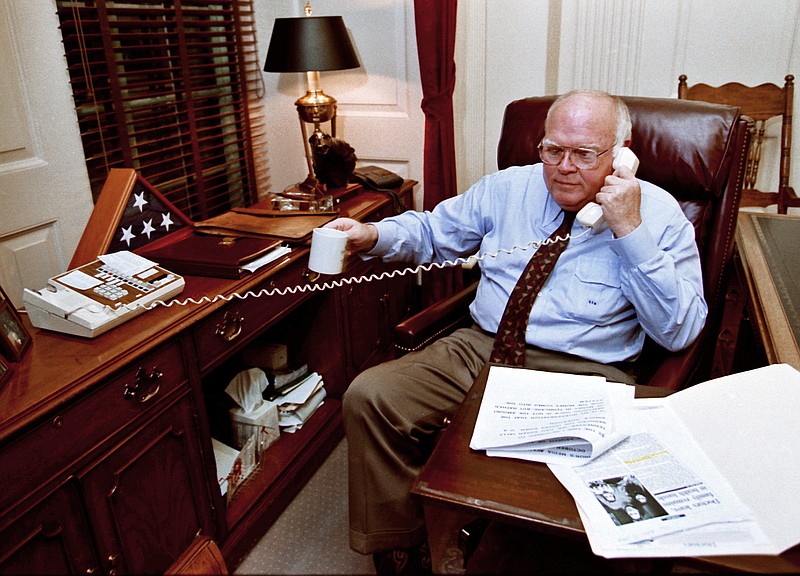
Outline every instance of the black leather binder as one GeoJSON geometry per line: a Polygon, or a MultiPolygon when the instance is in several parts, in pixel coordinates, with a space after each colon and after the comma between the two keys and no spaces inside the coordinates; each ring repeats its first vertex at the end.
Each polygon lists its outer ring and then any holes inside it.
{"type": "Polygon", "coordinates": [[[135,251],[140,255],[154,261],[164,268],[182,275],[193,275],[229,278],[240,278],[247,274],[243,266],[281,245],[281,239],[208,235],[187,228],[135,251]]]}

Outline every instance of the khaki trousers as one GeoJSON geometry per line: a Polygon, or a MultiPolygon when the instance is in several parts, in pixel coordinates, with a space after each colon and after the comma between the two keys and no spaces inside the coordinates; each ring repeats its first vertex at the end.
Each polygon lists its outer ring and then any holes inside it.
{"type": "MultiPolygon", "coordinates": [[[[350,547],[363,554],[396,548],[407,548],[422,543],[426,537],[421,504],[410,496],[409,488],[433,449],[436,435],[444,426],[445,419],[453,415],[490,355],[494,337],[474,328],[464,328],[434,342],[424,349],[366,370],[352,382],[343,399],[344,426],[348,445],[350,547]]],[[[612,381],[633,383],[631,377],[617,368],[565,354],[528,347],[525,366],[532,369],[580,374],[601,375],[612,381]]]]}

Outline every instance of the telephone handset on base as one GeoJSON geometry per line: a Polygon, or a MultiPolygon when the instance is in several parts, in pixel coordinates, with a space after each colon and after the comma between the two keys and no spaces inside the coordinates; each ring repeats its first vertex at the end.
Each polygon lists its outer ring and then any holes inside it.
{"type": "MultiPolygon", "coordinates": [[[[581,225],[587,228],[595,228],[601,225],[604,220],[601,206],[593,202],[590,202],[579,211],[576,218],[581,225]]],[[[621,166],[625,166],[631,170],[635,175],[639,165],[639,160],[633,152],[628,147],[623,147],[615,154],[612,166],[615,171],[621,166]]]]}
{"type": "Polygon", "coordinates": [[[24,289],[23,298],[31,324],[36,327],[91,338],[97,336],[124,322],[144,312],[157,301],[164,301],[181,292],[185,285],[184,278],[161,267],[140,255],[127,251],[101,255],[97,260],[51,278],[46,287],[39,290],[24,289]]]}

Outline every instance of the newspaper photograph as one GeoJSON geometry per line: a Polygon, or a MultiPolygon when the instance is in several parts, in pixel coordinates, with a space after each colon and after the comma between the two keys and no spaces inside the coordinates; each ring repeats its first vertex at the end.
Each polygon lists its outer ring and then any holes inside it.
{"type": "Polygon", "coordinates": [[[584,525],[592,541],[592,531],[605,534],[612,542],[629,545],[712,524],[748,521],[754,517],[705,457],[697,444],[682,428],[671,421],[666,410],[656,407],[631,411],[635,432],[600,456],[582,466],[573,467],[551,464],[550,468],[572,495],[585,519],[584,525]]]}

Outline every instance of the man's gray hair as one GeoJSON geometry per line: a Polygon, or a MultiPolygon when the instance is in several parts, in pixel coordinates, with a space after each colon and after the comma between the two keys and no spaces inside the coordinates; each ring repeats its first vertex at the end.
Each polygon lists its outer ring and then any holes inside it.
{"type": "Polygon", "coordinates": [[[558,96],[549,109],[546,117],[545,126],[549,123],[551,115],[565,100],[573,96],[580,95],[586,95],[610,100],[616,111],[616,124],[615,141],[612,153],[616,153],[631,137],[632,124],[628,107],[620,97],[597,90],[575,90],[558,96]]]}

